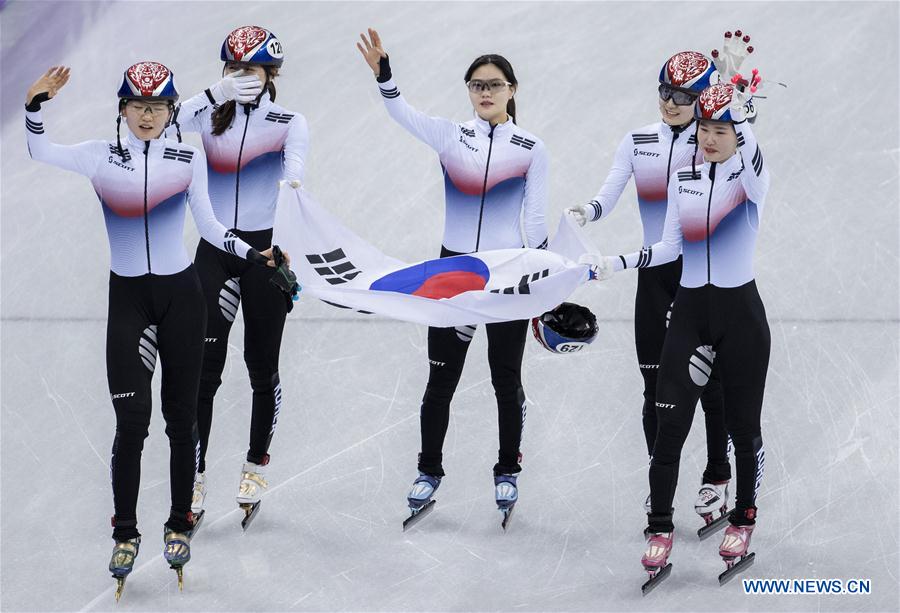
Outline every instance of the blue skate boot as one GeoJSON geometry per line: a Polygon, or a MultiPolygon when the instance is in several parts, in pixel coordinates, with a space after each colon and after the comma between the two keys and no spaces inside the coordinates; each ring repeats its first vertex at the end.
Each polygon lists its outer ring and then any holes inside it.
{"type": "Polygon", "coordinates": [[[416,524],[430,512],[436,502],[433,497],[441,482],[442,477],[438,477],[422,473],[420,473],[418,478],[414,481],[407,498],[411,516],[404,521],[403,526],[404,531],[416,524]]]}
{"type": "Polygon", "coordinates": [[[501,474],[494,477],[496,504],[503,516],[501,526],[505,531],[508,527],[518,497],[517,480],[517,475],[511,474],[501,474]]]}

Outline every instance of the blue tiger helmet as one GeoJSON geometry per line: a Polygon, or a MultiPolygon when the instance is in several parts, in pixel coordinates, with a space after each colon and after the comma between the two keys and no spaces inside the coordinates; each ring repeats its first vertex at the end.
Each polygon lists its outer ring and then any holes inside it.
{"type": "Polygon", "coordinates": [[[231,32],[222,44],[220,57],[223,62],[238,62],[268,66],[281,67],[284,58],[283,49],[278,38],[271,32],[264,28],[250,25],[237,28],[231,32]]]}
{"type": "Polygon", "coordinates": [[[152,61],[143,61],[134,64],[125,70],[122,83],[117,94],[120,99],[136,99],[148,101],[177,101],[179,96],[174,83],[174,75],[165,65],[152,61]]]}
{"type": "Polygon", "coordinates": [[[659,79],[660,84],[666,84],[678,89],[687,90],[699,93],[708,87],[720,81],[720,77],[712,60],[703,54],[695,51],[682,51],[669,58],[660,70],[659,79]]]}
{"type": "Polygon", "coordinates": [[[703,91],[695,104],[694,115],[696,119],[701,120],[723,122],[734,122],[731,110],[732,99],[734,92],[734,85],[730,84],[721,83],[711,86],[703,91]]]}

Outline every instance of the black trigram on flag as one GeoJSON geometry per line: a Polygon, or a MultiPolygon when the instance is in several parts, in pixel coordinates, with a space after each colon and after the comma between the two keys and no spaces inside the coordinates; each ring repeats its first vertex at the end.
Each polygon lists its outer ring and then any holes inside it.
{"type": "Polygon", "coordinates": [[[331,306],[341,309],[352,310],[358,313],[365,314],[374,314],[371,312],[357,309],[353,309],[350,307],[329,301],[320,298],[321,301],[331,306]]]}
{"type": "Polygon", "coordinates": [[[327,253],[321,254],[306,255],[307,259],[317,273],[325,279],[329,284],[336,285],[348,282],[361,273],[349,260],[341,248],[335,250],[327,253]]]}
{"type": "Polygon", "coordinates": [[[501,294],[530,294],[530,288],[529,283],[534,282],[549,275],[549,269],[545,269],[539,272],[536,272],[530,275],[526,274],[522,276],[519,282],[516,286],[499,289],[490,290],[490,293],[501,294]]]}

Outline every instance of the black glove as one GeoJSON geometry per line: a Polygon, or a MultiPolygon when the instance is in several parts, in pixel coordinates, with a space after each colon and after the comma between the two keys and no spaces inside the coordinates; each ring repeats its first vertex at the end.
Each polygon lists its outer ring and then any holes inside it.
{"type": "Polygon", "coordinates": [[[297,278],[295,274],[289,267],[279,246],[274,245],[272,249],[274,261],[276,265],[275,274],[269,279],[271,283],[280,290],[285,297],[287,304],[287,311],[291,312],[293,308],[293,302],[297,300],[297,296],[301,288],[297,282],[297,278]]]}
{"type": "Polygon", "coordinates": [[[383,83],[391,79],[392,75],[388,57],[379,57],[379,74],[376,78],[377,82],[383,83]]]}
{"type": "Polygon", "coordinates": [[[250,248],[246,255],[246,260],[252,264],[264,267],[268,265],[269,259],[261,253],[254,248],[250,248]]]}

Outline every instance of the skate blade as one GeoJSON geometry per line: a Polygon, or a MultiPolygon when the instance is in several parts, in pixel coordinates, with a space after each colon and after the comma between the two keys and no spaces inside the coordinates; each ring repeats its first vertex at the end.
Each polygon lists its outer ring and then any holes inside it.
{"type": "Polygon", "coordinates": [[[503,517],[501,524],[502,530],[506,531],[511,521],[515,505],[513,505],[504,509],[499,509],[503,517]]]}
{"type": "Polygon", "coordinates": [[[641,587],[642,595],[645,596],[651,592],[656,586],[668,577],[671,572],[672,567],[672,563],[667,563],[663,568],[656,572],[656,574],[645,582],[641,587]]]}
{"type": "Polygon", "coordinates": [[[118,603],[124,590],[125,584],[125,577],[115,577],[117,581],[117,585],[115,593],[115,598],[117,603],[118,603]]]}
{"type": "Polygon", "coordinates": [[[176,567],[175,570],[177,574],[178,586],[180,592],[184,591],[183,590],[183,568],[181,567],[176,567]]]}
{"type": "Polygon", "coordinates": [[[698,530],[697,534],[700,540],[704,540],[725,526],[729,516],[727,512],[698,530]]]}
{"type": "Polygon", "coordinates": [[[261,501],[254,503],[248,503],[240,504],[240,508],[246,513],[241,523],[242,528],[245,532],[253,521],[258,513],[261,503],[261,501]]]}
{"type": "Polygon", "coordinates": [[[418,510],[413,512],[403,523],[403,530],[404,532],[416,525],[426,516],[431,512],[436,502],[437,501],[433,499],[418,510]]]}
{"type": "Polygon", "coordinates": [[[205,514],[205,510],[201,510],[199,513],[194,515],[194,523],[192,528],[187,535],[192,539],[199,529],[202,523],[205,514]]]}
{"type": "Polygon", "coordinates": [[[755,559],[755,553],[749,553],[743,557],[732,566],[718,576],[720,586],[725,584],[736,575],[751,566],[755,559]]]}

